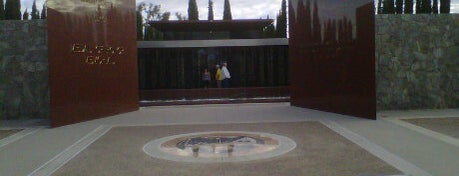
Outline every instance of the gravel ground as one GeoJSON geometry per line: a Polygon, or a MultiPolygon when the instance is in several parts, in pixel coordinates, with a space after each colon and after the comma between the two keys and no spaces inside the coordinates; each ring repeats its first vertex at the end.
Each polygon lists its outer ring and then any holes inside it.
{"type": "Polygon", "coordinates": [[[437,132],[453,137],[459,139],[459,118],[419,118],[415,119],[403,119],[403,121],[431,130],[437,132]]]}
{"type": "Polygon", "coordinates": [[[401,174],[401,172],[318,122],[297,122],[295,123],[274,123],[240,124],[200,125],[154,126],[120,127],[116,127],[100,138],[54,173],[54,175],[135,175],[180,176],[198,176],[217,175],[234,176],[247,175],[310,176],[320,175],[353,176],[394,175],[401,174]],[[207,131],[246,131],[271,133],[285,136],[294,140],[298,144],[295,149],[284,155],[268,159],[254,161],[233,163],[221,163],[205,164],[176,162],[153,158],[144,153],[142,149],[145,144],[152,140],[172,135],[207,131]]]}

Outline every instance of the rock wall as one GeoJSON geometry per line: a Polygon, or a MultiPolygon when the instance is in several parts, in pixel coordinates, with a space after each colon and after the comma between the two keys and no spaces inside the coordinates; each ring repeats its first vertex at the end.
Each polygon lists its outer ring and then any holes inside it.
{"type": "Polygon", "coordinates": [[[377,102],[378,110],[428,109],[459,108],[459,15],[442,14],[440,15],[376,15],[376,72],[377,102]]]}
{"type": "Polygon", "coordinates": [[[0,21],[0,120],[11,119],[26,119],[49,118],[49,98],[48,75],[47,38],[47,34],[46,21],[42,20],[14,21],[6,20],[8,21],[0,21]]]}

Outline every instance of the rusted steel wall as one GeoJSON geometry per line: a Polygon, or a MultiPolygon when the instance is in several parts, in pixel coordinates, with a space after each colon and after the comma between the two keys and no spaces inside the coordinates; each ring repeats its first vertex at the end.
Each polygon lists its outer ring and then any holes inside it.
{"type": "Polygon", "coordinates": [[[375,81],[374,26],[374,8],[373,1],[366,0],[344,1],[337,1],[327,0],[323,1],[295,0],[289,0],[289,31],[290,39],[289,43],[290,71],[290,89],[292,105],[326,111],[374,119],[376,118],[375,81]]]}
{"type": "Polygon", "coordinates": [[[135,0],[118,0],[96,1],[77,0],[77,4],[74,0],[47,0],[48,14],[49,73],[51,108],[51,126],[55,127],[103,117],[120,113],[137,110],[139,100],[136,35],[135,23],[135,0]]]}

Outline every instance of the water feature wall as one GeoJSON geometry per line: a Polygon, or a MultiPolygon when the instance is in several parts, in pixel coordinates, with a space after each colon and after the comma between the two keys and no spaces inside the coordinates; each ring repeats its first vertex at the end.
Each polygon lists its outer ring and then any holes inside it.
{"type": "Polygon", "coordinates": [[[218,47],[196,48],[163,48],[139,49],[140,89],[144,90],[159,89],[197,89],[204,88],[204,83],[202,80],[204,69],[209,69],[212,80],[210,88],[216,88],[215,75],[216,70],[215,68],[216,64],[228,63],[228,68],[231,74],[231,88],[244,87],[268,87],[289,86],[288,73],[289,64],[288,59],[288,46],[283,46],[258,46],[236,47],[218,47]]]}

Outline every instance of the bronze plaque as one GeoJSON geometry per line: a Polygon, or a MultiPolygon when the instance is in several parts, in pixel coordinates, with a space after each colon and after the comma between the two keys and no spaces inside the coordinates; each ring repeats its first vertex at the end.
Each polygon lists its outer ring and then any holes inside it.
{"type": "Polygon", "coordinates": [[[290,36],[289,43],[291,67],[291,104],[297,106],[372,119],[376,119],[375,76],[375,50],[374,27],[374,5],[372,0],[353,0],[349,1],[335,0],[289,0],[289,32],[290,36]]]}
{"type": "Polygon", "coordinates": [[[139,106],[136,35],[135,0],[48,0],[48,35],[51,108],[51,126],[56,127],[136,110],[139,106]]]}

